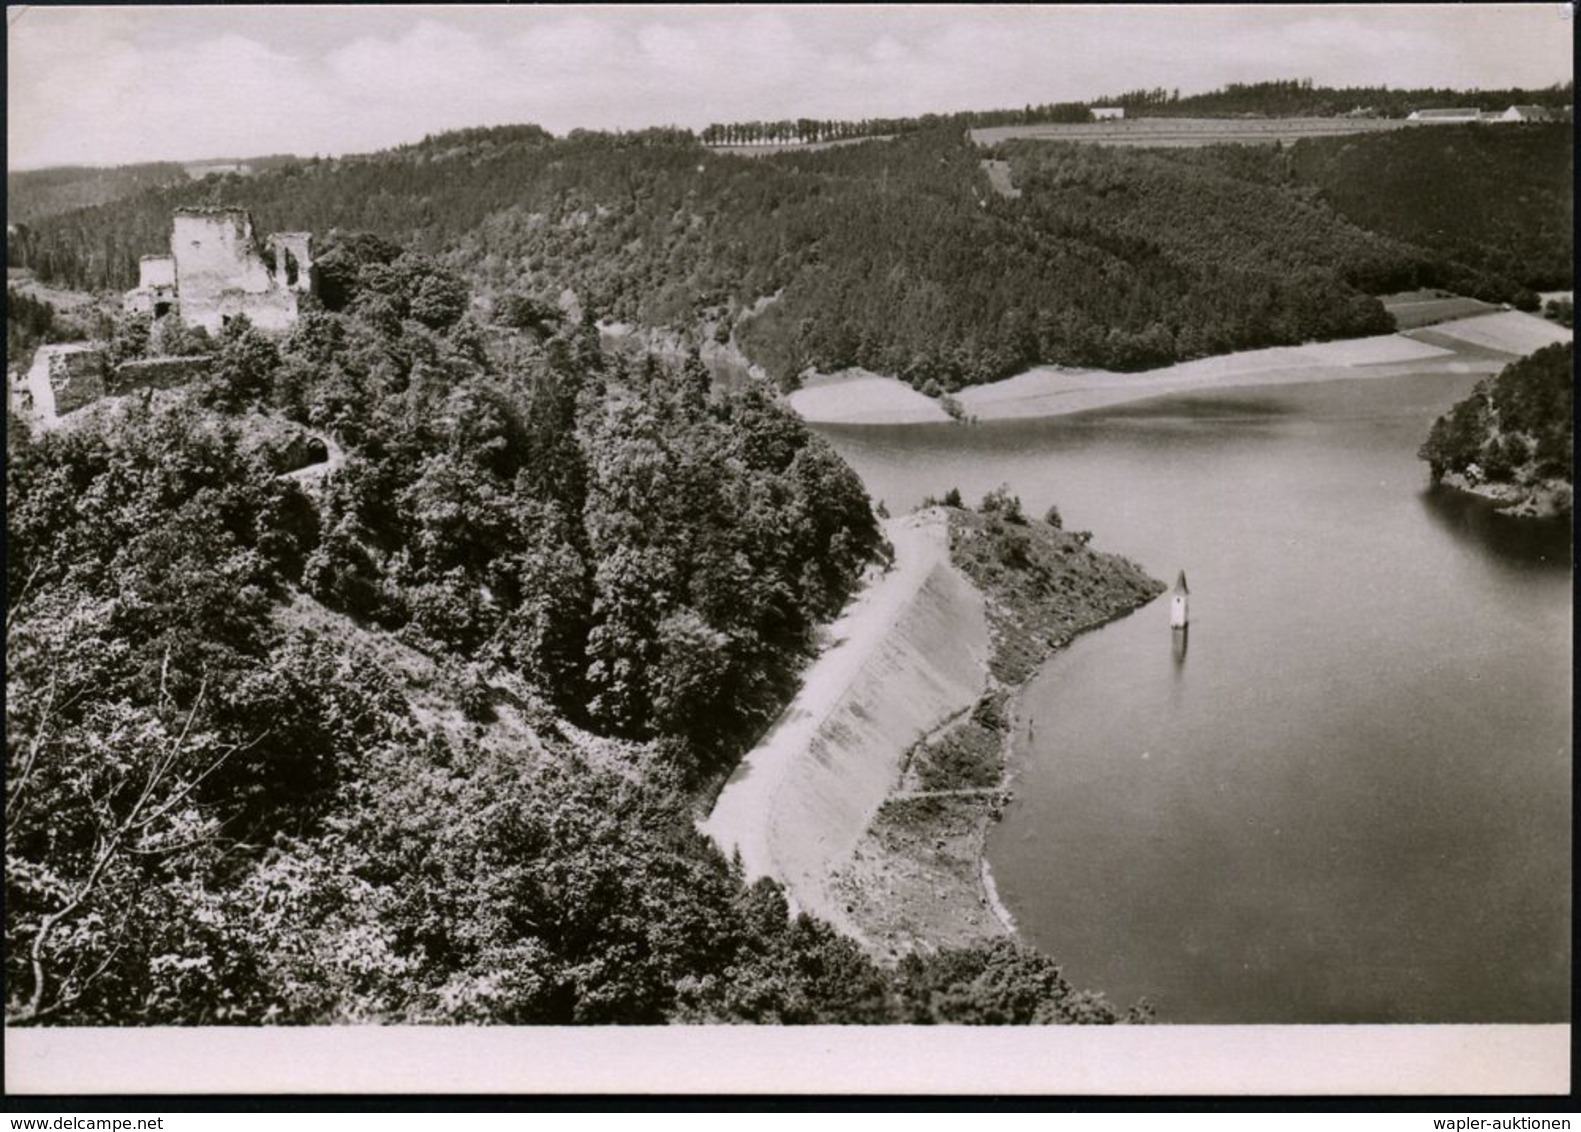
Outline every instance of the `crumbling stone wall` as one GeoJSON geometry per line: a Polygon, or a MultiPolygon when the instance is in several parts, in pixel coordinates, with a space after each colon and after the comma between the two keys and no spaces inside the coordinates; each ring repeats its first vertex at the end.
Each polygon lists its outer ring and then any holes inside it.
{"type": "Polygon", "coordinates": [[[105,378],[105,391],[111,395],[119,395],[140,389],[168,389],[189,383],[205,376],[210,372],[214,361],[211,355],[187,355],[151,358],[123,362],[105,378]]]}
{"type": "Polygon", "coordinates": [[[139,283],[137,288],[126,293],[123,302],[124,309],[133,313],[145,313],[158,318],[175,309],[177,304],[176,271],[175,259],[171,256],[143,256],[139,262],[139,283]]]}
{"type": "Polygon", "coordinates": [[[156,318],[175,310],[188,326],[201,326],[216,335],[230,319],[243,314],[260,329],[280,330],[288,327],[297,319],[299,296],[313,292],[314,282],[310,232],[273,233],[260,247],[249,212],[238,208],[183,208],[174,212],[170,256],[144,256],[139,265],[139,286],[125,294],[122,305],[129,312],[149,314],[156,318]]]}
{"type": "Polygon", "coordinates": [[[267,245],[274,259],[274,285],[304,293],[311,291],[313,262],[311,251],[311,234],[306,232],[281,232],[272,234],[267,238],[267,245]]]}
{"type": "Polygon", "coordinates": [[[81,342],[39,346],[27,379],[35,410],[41,417],[50,418],[72,411],[104,396],[106,360],[103,348],[94,343],[81,342]]]}
{"type": "Polygon", "coordinates": [[[312,288],[310,237],[305,233],[283,233],[271,238],[268,247],[273,264],[267,263],[257,244],[250,215],[243,209],[179,209],[175,214],[171,239],[180,316],[190,326],[203,326],[216,335],[230,319],[243,314],[259,329],[283,330],[297,318],[299,296],[312,288]]]}

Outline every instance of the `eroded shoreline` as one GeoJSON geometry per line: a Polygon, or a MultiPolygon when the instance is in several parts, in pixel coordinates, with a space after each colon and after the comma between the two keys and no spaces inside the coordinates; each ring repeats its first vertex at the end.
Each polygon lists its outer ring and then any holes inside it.
{"type": "MultiPolygon", "coordinates": [[[[980,421],[1037,419],[1070,415],[1163,396],[1244,387],[1345,380],[1372,380],[1417,373],[1494,373],[1509,361],[1555,342],[1571,341],[1572,331],[1536,316],[1510,310],[1445,321],[1409,331],[1371,337],[1253,350],[1200,359],[1135,374],[1041,366],[999,382],[964,388],[953,395],[968,419],[980,421]]],[[[892,425],[950,421],[940,405],[895,378],[855,370],[819,377],[787,398],[790,407],[812,423],[852,425],[892,425]]]]}
{"type": "Polygon", "coordinates": [[[986,856],[986,833],[1008,799],[1017,697],[1044,660],[1078,634],[1130,612],[1163,588],[1132,563],[1086,549],[1086,538],[1025,521],[944,508],[932,508],[887,524],[897,554],[891,572],[871,582],[834,627],[837,640],[809,669],[803,688],[768,736],[740,764],[702,827],[726,852],[739,852],[749,879],[768,875],[783,884],[796,907],[819,916],[860,942],[880,961],[1016,933],[1013,918],[998,898],[986,856]],[[1040,606],[1025,607],[1005,595],[1037,588],[1026,581],[1036,573],[1049,589],[1040,606]],[[1033,548],[1021,567],[999,571],[1008,544],[1013,558],[1033,548]]]}

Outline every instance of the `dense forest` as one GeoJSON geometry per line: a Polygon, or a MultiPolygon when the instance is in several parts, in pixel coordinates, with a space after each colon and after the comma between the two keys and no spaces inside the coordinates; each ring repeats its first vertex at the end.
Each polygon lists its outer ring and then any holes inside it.
{"type": "MultiPolygon", "coordinates": [[[[1100,998],[1073,990],[1050,960],[1007,941],[876,966],[855,944],[789,908],[773,883],[751,885],[693,828],[695,806],[784,701],[818,623],[840,607],[864,564],[886,553],[861,484],[819,439],[758,391],[713,391],[695,360],[674,372],[601,353],[592,327],[540,316],[527,330],[478,323],[462,280],[427,258],[366,235],[325,247],[327,300],[278,340],[235,320],[216,343],[213,376],[178,394],[133,395],[35,437],[12,415],[7,432],[7,1024],[866,1022],[1100,1022],[1120,1017],[1100,998]],[[345,461],[322,485],[277,473],[249,440],[261,420],[334,434],[345,461]]],[[[124,357],[191,333],[130,316],[115,338],[124,357]]]]}
{"type": "Polygon", "coordinates": [[[732,341],[784,382],[806,369],[865,365],[933,393],[1006,376],[1039,362],[1130,370],[1223,351],[1385,331],[1391,323],[1373,294],[1431,285],[1531,307],[1534,287],[1567,283],[1572,138],[1566,126],[1457,127],[1301,143],[1287,150],[1136,151],[1018,141],[1002,147],[1022,195],[1008,200],[989,188],[977,151],[952,127],[829,149],[750,159],[715,153],[673,131],[576,135],[559,141],[533,126],[468,130],[367,157],[297,163],[271,173],[165,188],[38,223],[13,251],[47,280],[88,288],[131,286],[137,257],[167,247],[170,211],[180,204],[223,203],[251,207],[260,229],[367,230],[439,258],[488,300],[571,308],[589,317],[732,341]],[[1434,176],[1408,183],[1425,162],[1434,176]]]}
{"type": "Polygon", "coordinates": [[[1094,100],[1096,105],[1122,106],[1133,117],[1329,117],[1361,112],[1370,116],[1400,118],[1423,108],[1472,107],[1485,111],[1502,111],[1513,105],[1540,105],[1559,112],[1573,104],[1573,81],[1538,89],[1510,88],[1466,91],[1449,88],[1391,88],[1387,86],[1329,87],[1315,85],[1310,78],[1231,84],[1216,90],[1182,97],[1178,90],[1139,89],[1094,100]]]}
{"type": "Polygon", "coordinates": [[[1305,187],[1316,192],[1325,204],[1358,227],[1409,243],[1466,270],[1443,286],[1490,300],[1511,299],[1507,282],[1519,282],[1523,291],[1512,298],[1525,309],[1536,309],[1536,292],[1573,286],[1573,134],[1567,125],[1529,127],[1497,125],[1422,129],[1305,140],[1275,153],[1260,147],[1213,147],[1183,157],[1249,180],[1305,187]]]}
{"type": "Polygon", "coordinates": [[[1490,380],[1480,381],[1473,393],[1436,420],[1418,455],[1429,464],[1435,482],[1449,474],[1461,477],[1474,486],[1486,483],[1529,487],[1546,481],[1573,484],[1574,385],[1573,343],[1554,344],[1512,363],[1490,380]]]}

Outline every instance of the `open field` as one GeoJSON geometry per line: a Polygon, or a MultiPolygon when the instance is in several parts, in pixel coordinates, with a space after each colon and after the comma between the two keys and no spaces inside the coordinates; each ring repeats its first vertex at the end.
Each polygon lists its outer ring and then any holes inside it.
{"type": "Polygon", "coordinates": [[[1014,139],[1030,139],[1116,146],[1195,147],[1219,144],[1288,144],[1303,138],[1379,132],[1426,124],[1399,119],[1357,118],[1220,119],[1212,118],[1136,118],[1088,123],[1054,123],[981,128],[969,131],[975,144],[987,146],[1014,139]]]}
{"type": "Polygon", "coordinates": [[[1442,291],[1422,290],[1393,294],[1381,298],[1383,305],[1395,319],[1398,330],[1405,331],[1450,320],[1495,312],[1501,309],[1496,305],[1442,291]]]}
{"type": "Polygon", "coordinates": [[[1573,332],[1555,323],[1534,315],[1511,311],[1489,314],[1435,325],[1429,333],[1460,343],[1515,357],[1524,356],[1553,343],[1573,340],[1573,332]]]}
{"type": "Polygon", "coordinates": [[[118,313],[120,308],[119,296],[94,295],[86,292],[61,289],[39,281],[30,268],[6,268],[6,285],[37,300],[45,301],[63,313],[78,313],[90,308],[99,308],[108,313],[118,313]]]}

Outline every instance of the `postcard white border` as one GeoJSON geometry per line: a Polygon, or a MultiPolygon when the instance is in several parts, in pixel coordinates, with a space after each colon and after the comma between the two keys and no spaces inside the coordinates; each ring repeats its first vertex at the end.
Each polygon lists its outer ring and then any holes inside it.
{"type": "Polygon", "coordinates": [[[5,1032],[5,1087],[8,1094],[513,1094],[684,1093],[1092,1095],[1562,1095],[1570,1092],[1571,1026],[1174,1026],[1095,1028],[850,1027],[484,1028],[36,1029],[5,1032]]]}

